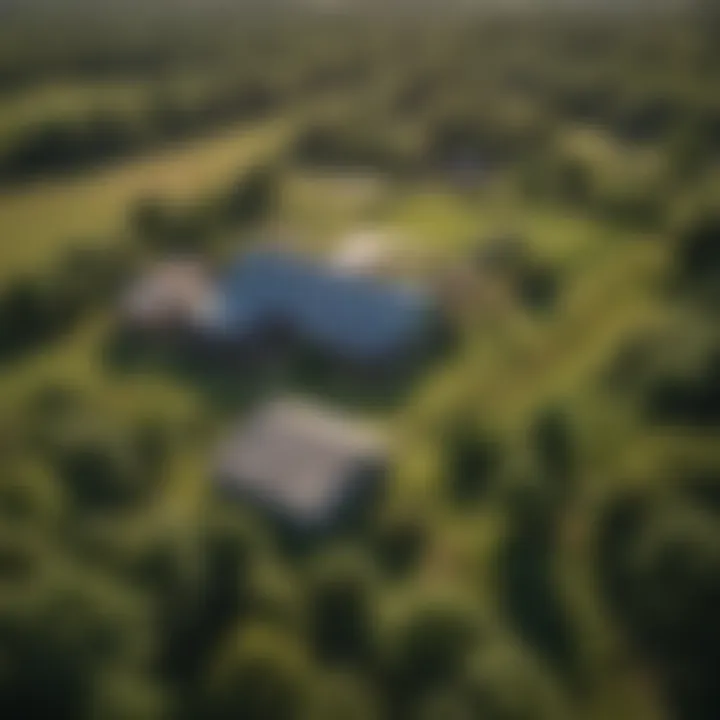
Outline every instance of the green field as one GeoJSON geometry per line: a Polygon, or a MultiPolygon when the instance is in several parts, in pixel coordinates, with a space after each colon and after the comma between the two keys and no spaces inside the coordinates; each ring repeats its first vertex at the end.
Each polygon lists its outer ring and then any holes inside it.
{"type": "Polygon", "coordinates": [[[222,185],[259,159],[279,150],[292,122],[285,117],[256,126],[241,125],[212,137],[164,149],[155,154],[120,162],[115,166],[61,181],[42,181],[31,186],[4,192],[0,199],[0,235],[3,245],[3,260],[1,274],[6,275],[31,270],[39,264],[48,263],[69,244],[104,241],[123,230],[129,208],[140,198],[157,196],[171,199],[180,203],[222,185]]]}

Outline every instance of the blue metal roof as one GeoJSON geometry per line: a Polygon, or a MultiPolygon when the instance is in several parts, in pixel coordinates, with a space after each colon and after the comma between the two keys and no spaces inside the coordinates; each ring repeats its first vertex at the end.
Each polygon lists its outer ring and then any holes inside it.
{"type": "Polygon", "coordinates": [[[230,270],[220,284],[221,309],[214,321],[214,329],[230,335],[239,336],[259,330],[266,322],[277,320],[288,324],[309,341],[316,343],[324,349],[357,360],[374,360],[393,355],[412,345],[427,329],[430,319],[431,304],[427,295],[413,288],[381,282],[372,278],[343,275],[293,255],[269,251],[258,251],[243,256],[230,270]]]}

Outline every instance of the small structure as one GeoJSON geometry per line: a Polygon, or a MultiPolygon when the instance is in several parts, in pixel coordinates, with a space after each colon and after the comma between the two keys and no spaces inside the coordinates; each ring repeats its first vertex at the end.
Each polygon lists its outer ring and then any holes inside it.
{"type": "Polygon", "coordinates": [[[189,258],[175,258],[161,262],[135,281],[121,300],[120,314],[125,327],[130,330],[159,332],[191,330],[199,328],[206,317],[212,316],[217,300],[211,277],[203,263],[198,260],[189,258]]]}
{"type": "Polygon", "coordinates": [[[341,240],[338,246],[331,255],[329,259],[329,265],[338,272],[356,275],[380,275],[392,268],[397,259],[394,239],[387,232],[368,230],[352,233],[341,240]]]}
{"type": "Polygon", "coordinates": [[[252,502],[282,521],[302,530],[327,529],[353,504],[376,489],[386,464],[386,447],[381,435],[334,410],[323,408],[295,398],[272,400],[236,426],[221,444],[216,457],[214,476],[224,491],[252,502]]]}
{"type": "Polygon", "coordinates": [[[292,253],[265,250],[244,255],[222,281],[219,290],[220,303],[213,317],[206,320],[206,331],[233,343],[261,344],[269,337],[281,336],[328,357],[361,367],[389,367],[419,352],[427,341],[437,321],[434,302],[430,296],[418,288],[374,278],[335,272],[328,265],[319,265],[292,253]]]}

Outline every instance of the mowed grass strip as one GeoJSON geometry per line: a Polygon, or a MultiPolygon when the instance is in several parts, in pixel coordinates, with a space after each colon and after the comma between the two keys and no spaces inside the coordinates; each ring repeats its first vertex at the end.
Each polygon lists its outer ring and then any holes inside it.
{"type": "Polygon", "coordinates": [[[106,241],[125,225],[128,208],[140,197],[151,196],[165,197],[180,201],[195,197],[225,183],[261,158],[280,149],[297,120],[297,115],[289,113],[254,125],[243,124],[210,137],[168,148],[151,155],[129,160],[76,177],[41,181],[32,185],[0,194],[0,283],[8,277],[50,262],[70,244],[106,241]]]}

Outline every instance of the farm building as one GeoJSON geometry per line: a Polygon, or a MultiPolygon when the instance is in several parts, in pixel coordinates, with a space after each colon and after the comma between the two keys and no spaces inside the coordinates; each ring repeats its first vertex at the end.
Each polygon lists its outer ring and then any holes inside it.
{"type": "Polygon", "coordinates": [[[213,475],[223,491],[253,503],[277,518],[301,529],[308,530],[327,528],[357,501],[376,490],[386,462],[386,446],[381,436],[356,421],[333,410],[317,406],[296,398],[285,398],[268,402],[232,429],[218,449],[213,475]]]}
{"type": "Polygon", "coordinates": [[[233,342],[257,343],[280,328],[284,336],[333,358],[362,366],[377,366],[394,363],[419,351],[428,340],[437,320],[434,303],[429,295],[414,287],[382,281],[376,278],[335,272],[329,265],[319,265],[291,253],[263,250],[244,255],[229,271],[219,286],[219,304],[213,317],[206,321],[207,331],[233,342]]]}
{"type": "Polygon", "coordinates": [[[163,331],[186,330],[200,327],[205,317],[212,315],[217,301],[215,290],[212,279],[203,263],[198,260],[187,258],[176,258],[162,261],[135,281],[122,298],[120,309],[121,319],[128,329],[146,331],[163,331]]]}

